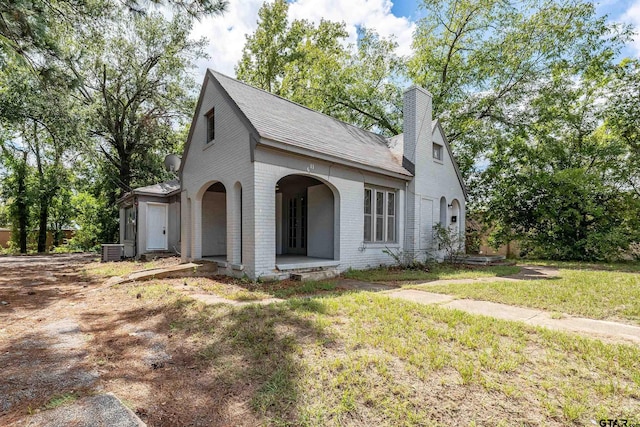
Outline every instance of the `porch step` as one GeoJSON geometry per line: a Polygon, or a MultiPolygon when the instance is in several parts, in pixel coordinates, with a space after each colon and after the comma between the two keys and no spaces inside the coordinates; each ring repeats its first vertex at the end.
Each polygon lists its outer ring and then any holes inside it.
{"type": "Polygon", "coordinates": [[[314,271],[298,272],[294,272],[290,274],[290,279],[298,281],[316,281],[330,279],[336,277],[340,274],[338,270],[334,268],[325,269],[314,271]]]}
{"type": "Polygon", "coordinates": [[[296,271],[306,271],[321,270],[338,267],[340,265],[340,261],[332,260],[320,261],[315,260],[311,261],[303,261],[296,263],[276,264],[276,268],[280,271],[285,271],[289,272],[296,271]]]}

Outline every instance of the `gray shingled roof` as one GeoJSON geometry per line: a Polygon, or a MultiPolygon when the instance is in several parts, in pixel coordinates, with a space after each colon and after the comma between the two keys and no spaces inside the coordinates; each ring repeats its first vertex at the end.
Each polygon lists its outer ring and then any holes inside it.
{"type": "Polygon", "coordinates": [[[180,182],[177,180],[172,180],[170,181],[164,182],[151,185],[134,189],[132,193],[136,194],[155,195],[164,196],[168,195],[173,192],[180,190],[180,182]]]}
{"type": "Polygon", "coordinates": [[[212,70],[209,70],[251,123],[262,138],[278,142],[356,163],[412,177],[410,172],[402,167],[402,160],[389,149],[386,138],[380,135],[363,130],[265,91],[261,90],[212,70]]]}

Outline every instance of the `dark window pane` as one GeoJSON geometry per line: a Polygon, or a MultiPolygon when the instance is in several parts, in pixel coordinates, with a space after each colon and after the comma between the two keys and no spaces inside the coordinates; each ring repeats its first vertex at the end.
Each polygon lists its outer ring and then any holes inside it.
{"type": "Polygon", "coordinates": [[[372,240],[372,226],[371,215],[365,215],[364,218],[364,241],[369,242],[372,240]]]}
{"type": "Polygon", "coordinates": [[[387,241],[391,242],[395,241],[395,217],[388,217],[387,220],[387,241]]]}
{"type": "Polygon", "coordinates": [[[441,145],[434,143],[433,146],[433,155],[434,159],[438,160],[442,160],[443,158],[443,148],[441,145]]]}
{"type": "Polygon", "coordinates": [[[377,216],[376,219],[376,241],[383,241],[384,231],[384,221],[383,223],[384,218],[381,216],[377,216]]]}
{"type": "Polygon", "coordinates": [[[365,189],[364,198],[364,213],[367,214],[371,214],[371,194],[372,190],[368,189],[365,189]]]}
{"type": "Polygon", "coordinates": [[[384,192],[382,192],[376,191],[376,214],[379,215],[383,215],[384,211],[384,192]]]}
{"type": "Polygon", "coordinates": [[[395,193],[391,192],[387,193],[387,214],[390,215],[395,215],[395,193]]]}
{"type": "Polygon", "coordinates": [[[215,139],[215,116],[213,108],[212,110],[208,112],[206,116],[207,118],[207,142],[209,142],[215,139]]]}

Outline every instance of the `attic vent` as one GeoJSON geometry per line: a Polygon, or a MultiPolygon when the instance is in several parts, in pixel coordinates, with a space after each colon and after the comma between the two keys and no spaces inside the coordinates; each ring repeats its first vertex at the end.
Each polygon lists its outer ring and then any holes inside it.
{"type": "Polygon", "coordinates": [[[124,244],[102,244],[102,262],[119,261],[123,258],[124,248],[124,244]]]}

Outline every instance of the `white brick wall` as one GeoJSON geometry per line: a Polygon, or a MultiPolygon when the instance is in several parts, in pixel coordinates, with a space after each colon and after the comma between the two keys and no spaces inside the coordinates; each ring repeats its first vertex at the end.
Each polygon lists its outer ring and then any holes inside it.
{"type": "MultiPolygon", "coordinates": [[[[440,217],[440,199],[444,196],[448,206],[455,198],[460,204],[460,217],[458,221],[460,229],[464,232],[465,207],[464,194],[453,165],[453,160],[446,149],[444,139],[438,127],[432,132],[432,106],[431,95],[423,89],[414,87],[405,92],[403,109],[405,117],[404,128],[404,148],[406,153],[414,157],[409,159],[415,163],[415,177],[408,187],[407,212],[407,230],[405,238],[405,251],[410,252],[416,251],[421,256],[425,254],[420,251],[420,232],[430,234],[433,227],[440,217]],[[434,160],[433,155],[433,141],[443,146],[443,156],[442,161],[434,160]],[[430,215],[422,215],[424,221],[421,221],[421,208],[431,205],[433,210],[430,215]]],[[[449,226],[452,212],[451,208],[447,208],[446,217],[449,226]]]]}
{"type": "Polygon", "coordinates": [[[343,271],[349,268],[361,269],[392,263],[393,259],[383,252],[386,246],[397,249],[403,245],[401,241],[395,244],[364,244],[363,239],[364,218],[363,213],[365,183],[372,185],[381,186],[398,190],[399,210],[398,208],[399,236],[403,236],[403,225],[401,221],[404,213],[404,197],[405,181],[364,172],[329,163],[283,153],[264,148],[258,148],[255,155],[256,207],[256,260],[255,271],[257,276],[270,275],[274,273],[276,240],[275,219],[275,186],[280,179],[291,174],[309,175],[327,184],[334,191],[334,204],[336,211],[334,215],[334,251],[336,259],[340,260],[339,270],[343,271]]]}
{"type": "MultiPolygon", "coordinates": [[[[195,123],[189,154],[184,160],[182,179],[182,255],[184,260],[201,258],[202,252],[202,215],[208,215],[202,208],[202,197],[208,186],[216,182],[223,183],[227,191],[227,259],[234,264],[240,263],[240,228],[242,228],[242,262],[246,274],[252,278],[274,274],[276,261],[276,204],[275,188],[277,181],[288,175],[299,174],[312,176],[327,184],[334,194],[334,257],[340,260],[339,270],[369,268],[392,263],[393,259],[383,251],[388,247],[393,250],[413,249],[418,242],[420,226],[416,221],[422,198],[434,199],[433,218],[439,218],[440,197],[444,195],[449,203],[455,198],[459,201],[464,212],[464,197],[446,149],[442,164],[434,162],[432,155],[431,99],[425,92],[419,91],[410,96],[416,101],[405,108],[409,123],[413,123],[413,133],[419,141],[415,148],[416,178],[407,185],[406,181],[261,147],[257,148],[251,161],[250,130],[216,86],[210,81],[205,90],[202,105],[195,123]],[[398,243],[393,244],[364,244],[363,239],[364,216],[363,211],[365,184],[397,190],[398,243]],[[216,140],[212,145],[206,143],[206,121],[203,115],[215,106],[216,124],[216,140]],[[242,187],[242,220],[239,214],[240,183],[242,187]]],[[[458,221],[464,224],[464,213],[458,221]]]]}
{"type": "MultiPolygon", "coordinates": [[[[182,220],[184,224],[182,236],[182,254],[183,260],[197,259],[202,257],[202,214],[207,215],[202,209],[202,197],[207,188],[212,184],[220,182],[224,185],[227,193],[227,257],[230,262],[239,263],[242,252],[242,263],[247,267],[253,265],[254,252],[253,237],[253,217],[250,213],[253,208],[253,167],[250,156],[250,130],[242,120],[215,83],[210,80],[206,85],[200,110],[197,114],[188,155],[184,157],[182,176],[182,220]],[[207,122],[203,115],[215,107],[215,140],[211,144],[206,141],[207,122]],[[239,210],[239,200],[240,186],[242,190],[242,200],[243,210],[241,220],[239,210]],[[242,248],[238,247],[242,220],[242,248]]],[[[246,268],[247,274],[252,275],[251,268],[246,268]]]]}

